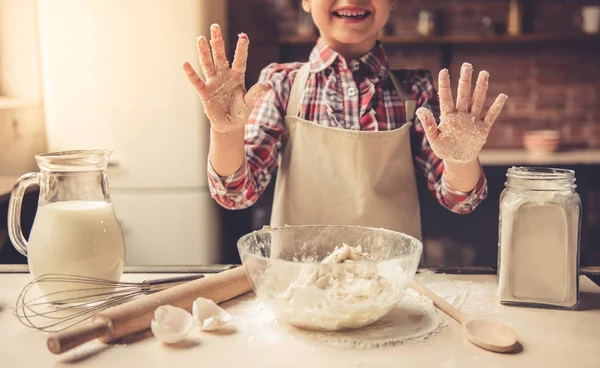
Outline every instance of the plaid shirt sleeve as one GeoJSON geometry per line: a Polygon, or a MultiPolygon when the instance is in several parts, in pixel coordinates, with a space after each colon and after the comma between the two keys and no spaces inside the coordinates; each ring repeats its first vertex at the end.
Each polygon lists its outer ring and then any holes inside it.
{"type": "MultiPolygon", "coordinates": [[[[487,183],[485,175],[482,169],[479,181],[471,192],[461,192],[452,187],[445,179],[443,160],[437,157],[433,151],[426,137],[423,126],[416,116],[413,127],[413,137],[414,147],[419,147],[414,154],[416,167],[422,171],[427,179],[428,187],[436,197],[438,201],[442,206],[455,213],[462,214],[467,214],[473,211],[487,196],[487,183]]],[[[430,72],[426,70],[416,70],[412,85],[412,95],[417,99],[417,108],[422,106],[430,109],[435,117],[439,120],[440,111],[438,98],[430,72]]]]}
{"type": "Polygon", "coordinates": [[[219,176],[212,166],[209,158],[207,167],[209,187],[211,195],[220,205],[228,209],[244,209],[254,204],[270,182],[272,170],[276,167],[281,147],[281,140],[285,131],[284,116],[287,106],[287,102],[294,76],[302,63],[279,64],[273,63],[263,69],[259,78],[259,82],[268,81],[273,88],[259,101],[249,117],[249,121],[245,128],[245,144],[246,160],[236,173],[226,177],[219,176]]]}

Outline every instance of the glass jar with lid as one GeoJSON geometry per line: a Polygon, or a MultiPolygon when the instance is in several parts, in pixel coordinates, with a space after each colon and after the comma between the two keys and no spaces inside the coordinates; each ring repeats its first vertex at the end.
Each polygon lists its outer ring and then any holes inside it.
{"type": "Polygon", "coordinates": [[[571,309],[577,307],[579,300],[579,262],[581,219],[581,200],[575,189],[575,171],[563,169],[528,167],[513,167],[508,170],[505,188],[500,197],[499,241],[498,258],[498,295],[502,304],[571,309]]]}

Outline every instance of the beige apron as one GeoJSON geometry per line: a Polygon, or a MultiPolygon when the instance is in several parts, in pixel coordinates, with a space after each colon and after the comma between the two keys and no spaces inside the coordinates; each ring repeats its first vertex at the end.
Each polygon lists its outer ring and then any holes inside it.
{"type": "Polygon", "coordinates": [[[307,62],[298,72],[292,87],[285,118],[287,132],[280,157],[270,226],[327,224],[340,225],[357,225],[388,229],[408,234],[421,240],[420,212],[413,160],[410,147],[410,129],[414,115],[416,103],[409,99],[394,77],[390,75],[398,93],[405,103],[407,123],[400,128],[389,131],[356,131],[322,126],[298,117],[302,94],[310,73],[310,68],[307,62]]]}

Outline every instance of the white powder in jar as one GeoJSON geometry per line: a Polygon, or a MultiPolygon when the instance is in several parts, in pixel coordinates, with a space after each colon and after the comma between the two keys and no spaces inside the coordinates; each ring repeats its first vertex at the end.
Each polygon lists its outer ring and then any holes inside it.
{"type": "Polygon", "coordinates": [[[502,303],[572,308],[578,303],[577,286],[580,206],[578,195],[572,195],[572,190],[559,190],[556,183],[539,180],[534,183],[535,188],[529,188],[526,180],[521,181],[513,179],[512,184],[519,188],[509,188],[504,192],[501,203],[499,246],[499,276],[498,295],[502,303]]]}

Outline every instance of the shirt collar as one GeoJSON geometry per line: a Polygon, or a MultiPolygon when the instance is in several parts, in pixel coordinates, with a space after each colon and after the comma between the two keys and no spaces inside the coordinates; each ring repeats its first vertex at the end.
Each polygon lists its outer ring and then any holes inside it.
{"type": "MultiPolygon", "coordinates": [[[[346,60],[334,50],[320,37],[312,50],[309,59],[310,67],[312,73],[317,73],[322,71],[329,67],[334,63],[348,66],[346,60]]],[[[382,78],[386,76],[389,69],[387,57],[381,44],[378,40],[375,47],[366,54],[355,60],[360,63],[360,68],[366,72],[367,76],[375,76],[382,78]]]]}

